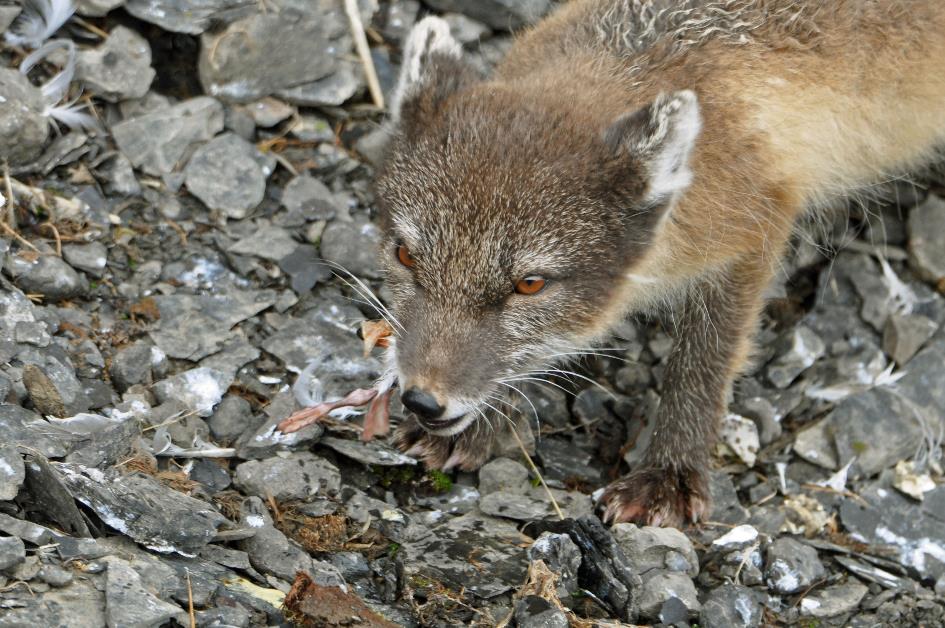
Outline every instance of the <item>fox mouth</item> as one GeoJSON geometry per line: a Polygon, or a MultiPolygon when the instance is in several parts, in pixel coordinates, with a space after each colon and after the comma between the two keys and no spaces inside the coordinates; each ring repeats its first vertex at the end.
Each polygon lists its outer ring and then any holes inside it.
{"type": "Polygon", "coordinates": [[[449,435],[453,433],[456,427],[463,423],[467,415],[464,414],[454,418],[445,420],[439,419],[428,419],[418,416],[417,419],[422,428],[433,435],[449,435]]]}

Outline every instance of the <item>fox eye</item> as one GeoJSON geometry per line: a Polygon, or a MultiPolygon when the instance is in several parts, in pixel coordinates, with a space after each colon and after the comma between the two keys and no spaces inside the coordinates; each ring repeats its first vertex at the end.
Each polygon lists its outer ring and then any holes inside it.
{"type": "Polygon", "coordinates": [[[546,281],[543,277],[536,275],[531,275],[519,280],[515,285],[515,290],[518,294],[527,295],[533,295],[538,293],[545,287],[546,281]]]}
{"type": "Polygon", "coordinates": [[[416,260],[411,254],[408,248],[405,245],[401,244],[396,247],[396,255],[401,264],[408,268],[413,268],[416,264],[416,260]]]}

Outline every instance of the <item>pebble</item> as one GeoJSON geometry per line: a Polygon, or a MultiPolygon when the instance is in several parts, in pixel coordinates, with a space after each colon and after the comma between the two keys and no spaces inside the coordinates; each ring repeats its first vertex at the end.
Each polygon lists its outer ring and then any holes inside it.
{"type": "Polygon", "coordinates": [[[263,199],[266,187],[266,181],[273,168],[253,144],[232,133],[224,133],[196,150],[184,170],[185,180],[188,190],[211,209],[222,211],[229,219],[244,219],[263,199]]]}
{"type": "Polygon", "coordinates": [[[792,594],[805,589],[825,575],[825,569],[814,548],[788,537],[776,539],[766,550],[766,581],[769,589],[779,594],[792,594]]]}
{"type": "Polygon", "coordinates": [[[126,99],[141,98],[147,93],[156,74],[151,65],[151,50],[147,40],[136,32],[121,25],[113,27],[104,42],[94,49],[83,49],[78,52],[76,66],[76,78],[80,80],[90,92],[110,102],[118,102],[126,99]]]}
{"type": "Polygon", "coordinates": [[[703,628],[756,628],[761,625],[763,617],[763,609],[754,592],[746,587],[728,583],[714,589],[702,605],[699,621],[699,625],[703,628]]]}
{"type": "Polygon", "coordinates": [[[43,114],[44,106],[42,94],[39,89],[33,86],[25,76],[11,68],[0,68],[0,91],[3,95],[3,99],[0,103],[0,159],[6,159],[12,166],[28,163],[39,157],[49,134],[49,123],[43,114]]]}

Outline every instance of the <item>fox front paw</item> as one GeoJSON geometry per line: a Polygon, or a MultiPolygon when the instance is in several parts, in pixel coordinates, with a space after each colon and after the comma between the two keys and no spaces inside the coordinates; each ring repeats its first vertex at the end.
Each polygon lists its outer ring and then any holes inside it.
{"type": "Polygon", "coordinates": [[[680,527],[688,522],[698,522],[708,514],[710,506],[708,475],[705,471],[694,469],[671,469],[647,467],[637,470],[609,485],[602,496],[603,520],[612,524],[626,522],[642,525],[680,527]]]}
{"type": "Polygon", "coordinates": [[[394,445],[406,454],[422,461],[427,468],[447,471],[457,468],[464,471],[474,471],[487,462],[492,455],[493,443],[492,435],[483,433],[474,425],[458,435],[452,436],[439,436],[431,434],[424,430],[415,419],[411,417],[401,423],[394,433],[394,445]]]}

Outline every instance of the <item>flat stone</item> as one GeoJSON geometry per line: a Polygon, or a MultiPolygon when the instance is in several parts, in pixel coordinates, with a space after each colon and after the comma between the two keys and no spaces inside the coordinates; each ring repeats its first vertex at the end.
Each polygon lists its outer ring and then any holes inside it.
{"type": "Polygon", "coordinates": [[[202,33],[215,22],[228,21],[257,10],[257,4],[252,0],[126,0],[126,10],[132,15],[144,21],[152,23],[167,31],[196,35],[202,33]]]}
{"type": "Polygon", "coordinates": [[[28,594],[15,600],[9,599],[14,594],[8,593],[4,596],[14,603],[4,608],[0,624],[5,627],[42,626],[68,626],[72,628],[101,628],[106,625],[104,594],[97,590],[93,581],[79,581],[61,589],[57,588],[33,595],[28,594]]]}
{"type": "Polygon", "coordinates": [[[462,589],[482,599],[487,599],[520,587],[526,575],[527,563],[525,551],[518,546],[529,543],[529,539],[518,532],[513,524],[476,513],[471,513],[457,517],[449,517],[431,526],[419,525],[406,531],[400,552],[403,557],[405,578],[420,577],[441,582],[456,590],[462,589]],[[475,564],[468,560],[470,551],[474,551],[475,564]]]}
{"type": "Polygon", "coordinates": [[[760,440],[756,424],[747,418],[734,414],[727,414],[722,420],[719,430],[719,436],[722,442],[743,462],[749,467],[754,466],[757,454],[760,448],[760,440]]]}
{"type": "Polygon", "coordinates": [[[103,472],[78,465],[59,464],[55,467],[62,473],[64,482],[76,498],[97,514],[106,525],[151,549],[163,553],[195,554],[216,536],[218,528],[227,521],[208,504],[167,487],[151,477],[138,473],[123,475],[114,469],[103,472]]]}
{"type": "Polygon", "coordinates": [[[930,194],[924,202],[910,211],[908,222],[910,264],[922,278],[935,284],[945,277],[945,199],[930,194]]]}
{"type": "Polygon", "coordinates": [[[239,240],[227,248],[228,252],[244,255],[248,255],[274,261],[278,261],[294,252],[299,245],[285,229],[275,226],[267,225],[261,227],[248,236],[239,240]]]}
{"type": "Polygon", "coordinates": [[[302,244],[295,247],[291,253],[279,260],[279,267],[289,276],[292,290],[299,295],[303,295],[311,290],[318,283],[327,281],[333,277],[330,267],[320,258],[318,250],[314,245],[302,244]]]}
{"type": "MultiPolygon", "coordinates": [[[[364,83],[363,69],[358,62],[345,59],[339,59],[334,72],[323,78],[301,85],[280,89],[274,93],[296,105],[312,107],[329,107],[342,105],[358,92],[364,83]]],[[[376,68],[380,65],[375,63],[376,68]]],[[[372,57],[374,52],[372,48],[372,57]]]]}
{"type": "Polygon", "coordinates": [[[224,119],[223,106],[216,100],[209,97],[196,97],[168,107],[162,107],[123,121],[111,127],[112,134],[119,148],[134,166],[149,174],[158,176],[173,172],[183,166],[183,161],[193,147],[209,140],[223,129],[224,119]]]}
{"type": "Polygon", "coordinates": [[[196,150],[184,170],[185,180],[188,190],[211,209],[224,212],[230,219],[243,219],[263,200],[267,180],[272,171],[272,166],[266,163],[266,159],[253,144],[232,133],[224,133],[196,150]]]}
{"type": "Polygon", "coordinates": [[[321,256],[327,260],[335,263],[357,276],[379,278],[381,274],[377,259],[380,241],[380,231],[376,225],[364,217],[357,217],[350,221],[333,221],[326,227],[321,240],[321,256]]]}
{"type": "Polygon", "coordinates": [[[401,453],[378,441],[365,442],[348,439],[344,439],[332,437],[324,437],[319,441],[320,445],[326,446],[347,457],[367,465],[391,466],[416,465],[417,460],[401,453]]]}
{"type": "Polygon", "coordinates": [[[763,609],[752,590],[746,587],[734,584],[726,583],[712,590],[703,604],[698,625],[703,628],[756,628],[760,626],[763,618],[763,609]]]}
{"type": "Polygon", "coordinates": [[[131,98],[141,98],[147,93],[156,73],[151,66],[151,50],[147,40],[133,30],[120,25],[112,28],[106,40],[96,48],[79,50],[77,57],[75,78],[81,80],[90,92],[110,102],[116,102],[131,98]]]}
{"type": "Polygon", "coordinates": [[[44,107],[43,98],[40,90],[32,85],[28,79],[19,72],[11,68],[0,68],[0,92],[5,97],[0,104],[0,159],[8,160],[12,166],[29,163],[39,157],[49,135],[49,122],[43,115],[44,107]]]}
{"type": "Polygon", "coordinates": [[[161,350],[146,341],[139,341],[122,348],[115,353],[111,361],[109,371],[113,382],[118,386],[119,390],[124,390],[131,386],[138,384],[149,384],[151,379],[153,362],[156,357],[160,359],[161,350]],[[154,352],[158,352],[157,357],[154,352]]]}
{"type": "Polygon", "coordinates": [[[201,39],[201,52],[198,64],[199,76],[206,93],[231,102],[249,102],[327,77],[337,69],[340,57],[350,51],[351,44],[347,22],[343,12],[324,2],[314,2],[304,11],[288,7],[277,12],[258,13],[236,21],[217,32],[204,34],[201,39]]]}
{"type": "Polygon", "coordinates": [[[0,501],[8,501],[15,498],[25,478],[25,471],[22,457],[15,445],[4,442],[0,442],[0,501]]]}
{"type": "Polygon", "coordinates": [[[484,496],[499,491],[510,493],[525,493],[531,487],[528,478],[530,473],[522,464],[508,458],[497,458],[485,464],[479,471],[479,492],[484,496]]]}
{"type": "Polygon", "coordinates": [[[260,127],[267,128],[272,127],[281,122],[287,119],[297,112],[295,108],[278,99],[270,97],[267,97],[255,102],[247,104],[244,108],[253,119],[254,123],[260,127]]]}
{"type": "Polygon", "coordinates": [[[834,617],[855,611],[870,589],[866,586],[858,582],[851,582],[844,584],[836,585],[825,588],[803,598],[800,603],[801,615],[819,618],[827,618],[834,617]]]}
{"type": "Polygon", "coordinates": [[[815,549],[790,537],[782,537],[773,542],[767,549],[767,560],[766,579],[768,588],[779,594],[791,594],[805,589],[826,574],[825,569],[818,557],[815,549]]]}
{"type": "Polygon", "coordinates": [[[674,528],[638,527],[632,524],[624,523],[613,526],[611,530],[615,539],[633,565],[636,572],[642,575],[654,569],[683,572],[693,579],[699,572],[699,562],[691,541],[683,534],[674,528]]]}
{"type": "Polygon", "coordinates": [[[338,469],[327,461],[307,452],[298,452],[284,458],[274,457],[259,461],[251,461],[240,464],[236,469],[234,480],[235,485],[248,494],[263,497],[271,496],[277,500],[303,500],[317,495],[324,496],[332,495],[340,490],[341,478],[338,469]]]}
{"type": "Polygon", "coordinates": [[[163,625],[172,619],[184,620],[186,614],[179,606],[165,602],[144,588],[141,577],[131,566],[129,562],[116,557],[109,557],[104,560],[108,565],[105,590],[106,602],[106,617],[108,628],[122,628],[128,626],[139,626],[143,628],[156,628],[163,625]]]}
{"type": "Polygon", "coordinates": [[[214,439],[225,442],[234,440],[250,429],[257,426],[260,421],[253,416],[251,407],[248,401],[238,395],[226,395],[218,405],[207,422],[214,439]]]}
{"type": "Polygon", "coordinates": [[[288,211],[300,213],[307,221],[318,220],[330,220],[342,209],[331,190],[320,180],[308,175],[303,174],[294,178],[285,186],[282,196],[282,204],[288,211]]]}
{"type": "Polygon", "coordinates": [[[70,450],[75,437],[66,431],[48,423],[35,413],[18,406],[3,403],[0,407],[0,442],[15,445],[19,444],[37,450],[46,457],[59,458],[64,457],[70,450]]]}
{"type": "Polygon", "coordinates": [[[163,403],[169,400],[175,400],[191,411],[205,417],[211,415],[215,406],[219,403],[232,381],[232,377],[213,369],[205,367],[198,367],[181,373],[156,383],[153,390],[159,402],[163,403]]]}
{"type": "Polygon", "coordinates": [[[653,570],[643,576],[643,588],[640,594],[640,611],[643,616],[652,619],[658,619],[661,611],[669,600],[675,598],[682,603],[690,616],[698,615],[701,608],[695,587],[691,579],[685,573],[657,570],[653,570]]]}
{"type": "Polygon", "coordinates": [[[237,324],[261,312],[274,304],[278,296],[273,290],[229,290],[218,294],[185,295],[181,294],[153,297],[159,309],[161,320],[160,329],[152,330],[149,334],[155,343],[168,357],[197,361],[220,351],[235,335],[230,329],[237,324]]]}
{"type": "Polygon", "coordinates": [[[440,11],[462,13],[487,24],[491,27],[500,30],[515,30],[536,22],[548,12],[552,6],[551,0],[485,0],[473,2],[462,0],[428,0],[428,4],[440,11]]]}
{"type": "Polygon", "coordinates": [[[103,276],[107,262],[108,250],[101,242],[92,242],[87,244],[67,244],[63,246],[63,257],[71,266],[96,277],[103,276]]]}
{"type": "MultiPolygon", "coordinates": [[[[482,497],[479,506],[482,512],[490,515],[523,521],[528,521],[546,518],[557,518],[557,514],[552,505],[547,494],[543,488],[531,487],[525,494],[512,492],[496,491],[482,497]]],[[[568,492],[552,489],[552,493],[565,516],[575,518],[590,514],[594,510],[589,496],[578,492],[568,492]]]]}
{"type": "Polygon", "coordinates": [[[453,515],[470,513],[478,508],[480,500],[480,492],[474,487],[464,485],[454,484],[447,491],[416,498],[416,505],[420,508],[447,513],[453,515]]]}

